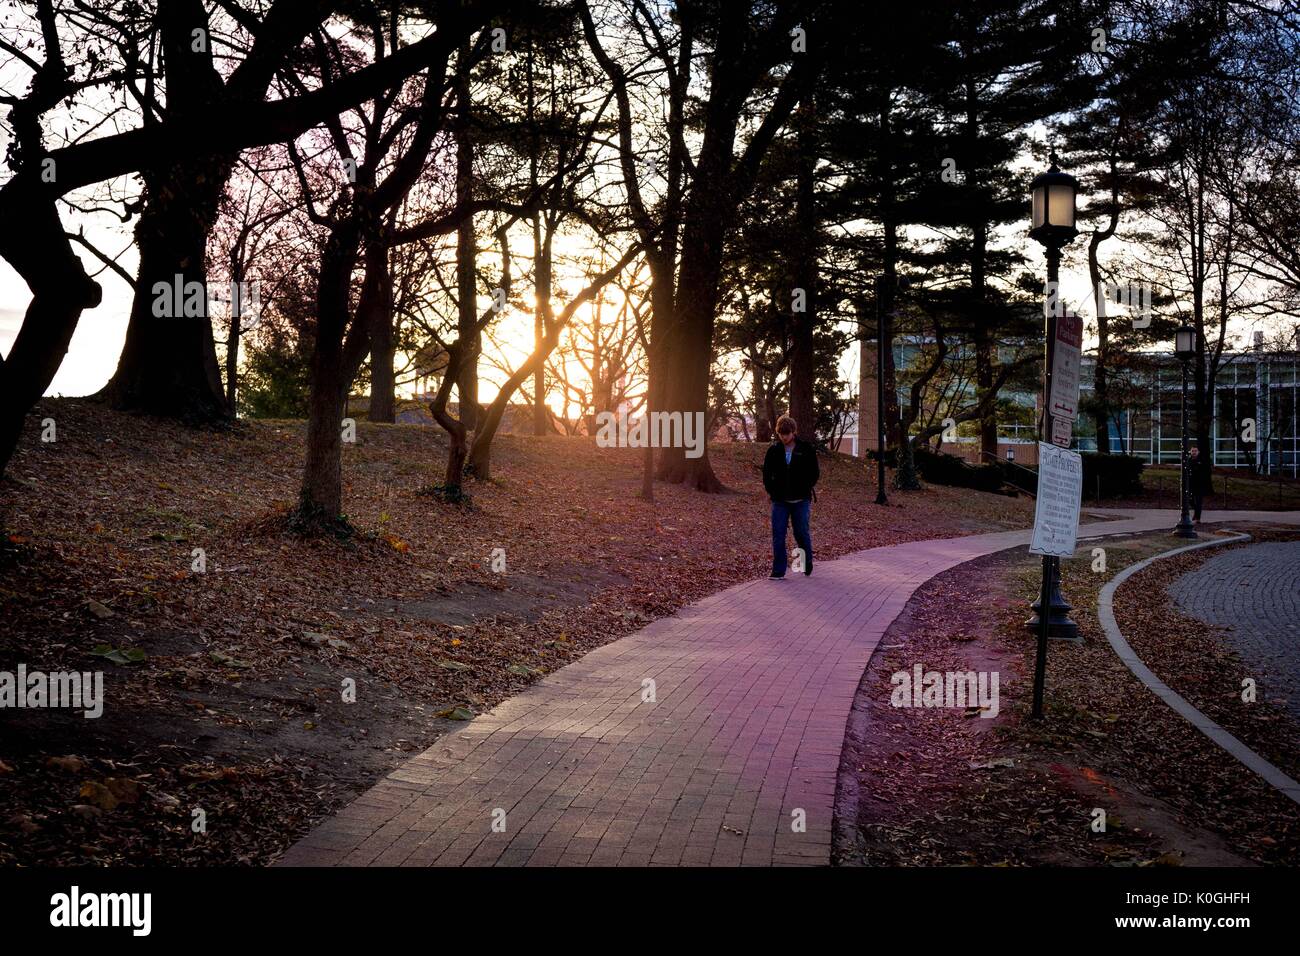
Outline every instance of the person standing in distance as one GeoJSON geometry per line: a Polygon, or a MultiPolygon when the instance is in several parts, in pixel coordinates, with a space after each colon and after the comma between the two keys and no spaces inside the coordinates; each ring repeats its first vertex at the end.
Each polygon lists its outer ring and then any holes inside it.
{"type": "Polygon", "coordinates": [[[763,482],[772,504],[771,513],[773,556],[771,579],[783,579],[787,569],[786,536],[788,525],[793,524],[794,539],[804,555],[804,575],[811,575],[813,551],[810,530],[810,514],[815,485],[819,478],[819,466],[814,445],[797,437],[797,423],[789,415],[782,415],[777,422],[777,439],[768,450],[763,464],[763,482]]]}

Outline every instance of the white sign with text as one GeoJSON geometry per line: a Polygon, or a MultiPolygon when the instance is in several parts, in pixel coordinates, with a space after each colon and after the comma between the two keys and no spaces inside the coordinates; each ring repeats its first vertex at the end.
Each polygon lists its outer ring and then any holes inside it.
{"type": "Polygon", "coordinates": [[[1081,503],[1082,479],[1082,458],[1078,453],[1040,442],[1038,446],[1039,456],[1039,476],[1033,532],[1029,550],[1031,554],[1059,557],[1072,557],[1075,551],[1081,503]]]}
{"type": "Polygon", "coordinates": [[[1053,351],[1052,378],[1049,411],[1054,418],[1065,419],[1072,423],[1076,420],[1078,407],[1083,321],[1077,314],[1067,313],[1056,319],[1056,331],[1053,351]]]}

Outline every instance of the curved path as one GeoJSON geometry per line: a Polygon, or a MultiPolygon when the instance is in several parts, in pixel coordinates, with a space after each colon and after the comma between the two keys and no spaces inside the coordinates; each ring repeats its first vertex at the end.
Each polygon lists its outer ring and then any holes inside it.
{"type": "MultiPolygon", "coordinates": [[[[717,865],[828,864],[836,777],[847,719],[860,678],[880,638],[918,586],[952,566],[1028,542],[1027,530],[883,546],[817,564],[815,576],[778,582],[759,580],[731,587],[592,652],[436,742],[296,843],[279,862],[285,865],[717,865]]],[[[1176,520],[1169,511],[1125,510],[1117,520],[1083,526],[1081,535],[1123,534],[1172,527],[1176,520]]],[[[1205,520],[1300,521],[1300,513],[1209,512],[1205,520]]]]}
{"type": "MultiPolygon", "coordinates": [[[[1126,580],[1155,562],[1191,551],[1249,540],[1249,535],[1221,537],[1167,551],[1129,565],[1103,587],[1098,597],[1098,620],[1108,641],[1120,659],[1146,687],[1215,743],[1253,772],[1294,802],[1300,804],[1300,783],[1260,755],[1203,713],[1158,677],[1137,655],[1122,634],[1115,616],[1113,600],[1117,590],[1126,580]]],[[[1207,564],[1236,553],[1211,558],[1207,564]]]]}
{"type": "Polygon", "coordinates": [[[1300,541],[1261,543],[1215,556],[1171,585],[1169,590],[1186,613],[1207,623],[1227,629],[1228,642],[1251,664],[1259,669],[1260,683],[1267,697],[1285,699],[1290,712],[1300,718],[1300,541]]]}

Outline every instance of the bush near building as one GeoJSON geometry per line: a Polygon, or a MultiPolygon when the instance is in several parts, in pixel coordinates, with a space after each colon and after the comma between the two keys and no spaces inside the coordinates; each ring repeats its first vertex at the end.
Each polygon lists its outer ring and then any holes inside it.
{"type": "MultiPolygon", "coordinates": [[[[1141,476],[1146,463],[1139,457],[1127,455],[1083,452],[1081,456],[1083,465],[1083,480],[1082,497],[1087,500],[1128,498],[1141,494],[1143,488],[1141,476]]],[[[1004,476],[1007,483],[1032,493],[1037,491],[1037,467],[1002,465],[1004,476]]]]}
{"type": "MultiPolygon", "coordinates": [[[[1003,463],[974,466],[957,456],[918,447],[915,452],[916,465],[923,480],[940,485],[968,488],[991,493],[1002,493],[1007,485],[1032,493],[1037,491],[1036,467],[1003,463]]],[[[1083,497],[1090,499],[1109,499],[1126,498],[1142,493],[1141,475],[1146,463],[1136,456],[1082,453],[1083,469],[1083,497]]]]}
{"type": "Polygon", "coordinates": [[[919,446],[914,451],[914,460],[922,479],[935,484],[966,488],[993,493],[1001,492],[1006,480],[1001,469],[996,463],[976,466],[955,455],[934,452],[919,446]]]}

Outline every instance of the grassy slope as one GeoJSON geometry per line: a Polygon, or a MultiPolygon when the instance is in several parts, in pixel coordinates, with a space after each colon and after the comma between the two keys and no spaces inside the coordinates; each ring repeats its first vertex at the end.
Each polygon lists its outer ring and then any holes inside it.
{"type": "MultiPolygon", "coordinates": [[[[0,559],[0,669],[105,670],[105,717],[90,721],[64,711],[12,711],[0,743],[0,861],[262,862],[358,790],[456,724],[436,715],[457,707],[478,713],[574,658],[720,588],[767,572],[767,508],[758,473],[763,449],[741,444],[712,447],[715,468],[734,494],[707,496],[659,484],[654,506],[638,499],[640,452],[596,448],[588,439],[501,437],[494,452],[495,481],[471,483],[472,508],[449,505],[415,491],[440,480],[445,448],[436,429],[359,424],[357,445],[344,448],[345,509],[360,533],[355,543],[299,540],[280,531],[280,517],[295,498],[303,447],[302,422],[248,423],[229,433],[198,432],[72,400],[50,400],[38,408],[0,494],[5,547],[0,559]],[[89,654],[99,644],[144,650],[144,663],[120,668],[89,654]],[[59,440],[42,445],[36,421],[55,418],[59,440]],[[194,807],[207,813],[209,833],[196,837],[189,826],[194,807]],[[342,704],[339,687],[346,677],[357,682],[357,703],[342,704]],[[492,549],[505,549],[507,574],[490,572],[492,549]],[[193,548],[206,551],[207,573],[191,572],[193,548]]],[[[1028,526],[1031,502],[944,488],[891,497],[891,508],[875,507],[871,468],[843,457],[825,462],[812,526],[819,559],[899,541],[1028,526]]]]}

